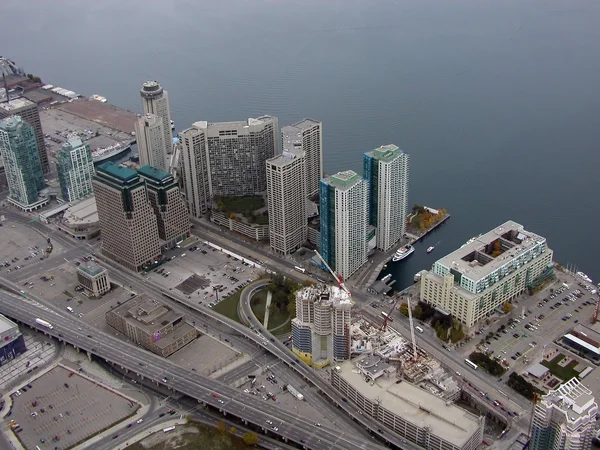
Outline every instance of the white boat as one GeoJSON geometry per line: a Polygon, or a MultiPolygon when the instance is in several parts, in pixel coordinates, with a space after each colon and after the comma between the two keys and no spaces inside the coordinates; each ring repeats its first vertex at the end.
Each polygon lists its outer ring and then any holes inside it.
{"type": "Polygon", "coordinates": [[[380,280],[385,283],[386,283],[391,279],[392,275],[393,274],[389,274],[385,276],[380,280]]]}
{"type": "Polygon", "coordinates": [[[581,272],[577,272],[576,274],[585,281],[589,283],[592,283],[592,279],[588,277],[585,273],[581,272]]]}
{"type": "Polygon", "coordinates": [[[121,143],[117,143],[105,148],[98,148],[92,151],[92,157],[94,164],[114,157],[129,150],[132,144],[128,142],[123,142],[121,143]]]}
{"type": "Polygon", "coordinates": [[[414,248],[413,246],[409,244],[397,250],[392,259],[394,263],[395,262],[399,261],[407,257],[414,252],[414,248]]]}
{"type": "Polygon", "coordinates": [[[427,253],[431,253],[435,248],[434,246],[429,246],[431,247],[428,247],[426,251],[427,253]]]}

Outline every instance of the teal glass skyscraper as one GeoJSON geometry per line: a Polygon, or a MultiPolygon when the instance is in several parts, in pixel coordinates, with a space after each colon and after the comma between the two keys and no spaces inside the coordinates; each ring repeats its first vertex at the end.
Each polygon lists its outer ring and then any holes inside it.
{"type": "Polygon", "coordinates": [[[92,180],[94,169],[93,161],[90,149],[88,145],[83,143],[80,138],[73,137],[63,144],[58,154],[57,167],[57,171],[63,200],[67,202],[73,202],[93,194],[92,180]]]}
{"type": "Polygon", "coordinates": [[[8,201],[23,210],[30,211],[42,206],[47,203],[47,199],[39,198],[39,192],[44,186],[43,168],[38,150],[35,132],[33,128],[19,116],[11,116],[0,121],[0,150],[4,163],[9,192],[8,201]]]}

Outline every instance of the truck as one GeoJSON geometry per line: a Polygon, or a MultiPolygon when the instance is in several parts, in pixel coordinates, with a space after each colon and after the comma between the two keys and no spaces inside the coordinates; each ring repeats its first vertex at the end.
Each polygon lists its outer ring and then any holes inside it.
{"type": "Polygon", "coordinates": [[[42,319],[38,318],[35,319],[36,323],[49,329],[53,329],[53,325],[50,323],[42,319]]]}
{"type": "Polygon", "coordinates": [[[287,390],[299,400],[301,401],[304,400],[304,396],[297,390],[292,386],[291,385],[287,385],[287,390]]]}

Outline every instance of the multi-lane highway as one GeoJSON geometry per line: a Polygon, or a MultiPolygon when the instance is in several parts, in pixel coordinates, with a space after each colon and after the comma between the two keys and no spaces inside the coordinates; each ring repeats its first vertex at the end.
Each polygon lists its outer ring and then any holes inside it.
{"type": "Polygon", "coordinates": [[[272,405],[256,402],[252,396],[247,395],[214,380],[200,376],[158,356],[95,329],[73,316],[68,316],[53,310],[42,304],[36,299],[19,297],[0,291],[0,309],[2,313],[20,322],[42,330],[48,334],[144,377],[163,384],[169,388],[216,408],[225,413],[241,418],[250,423],[285,439],[316,449],[361,449],[382,448],[371,441],[357,438],[353,435],[324,427],[317,427],[310,421],[272,405]],[[41,318],[53,324],[54,329],[46,329],[35,323],[35,318],[41,318]],[[274,432],[273,427],[279,428],[274,432]],[[273,425],[267,423],[268,419],[273,425]]]}

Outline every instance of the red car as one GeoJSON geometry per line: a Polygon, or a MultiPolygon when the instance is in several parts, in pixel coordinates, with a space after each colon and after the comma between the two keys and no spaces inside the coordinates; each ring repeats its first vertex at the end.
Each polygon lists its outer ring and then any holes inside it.
{"type": "Polygon", "coordinates": [[[213,393],[212,396],[216,398],[219,398],[219,395],[215,393],[213,393]]]}

